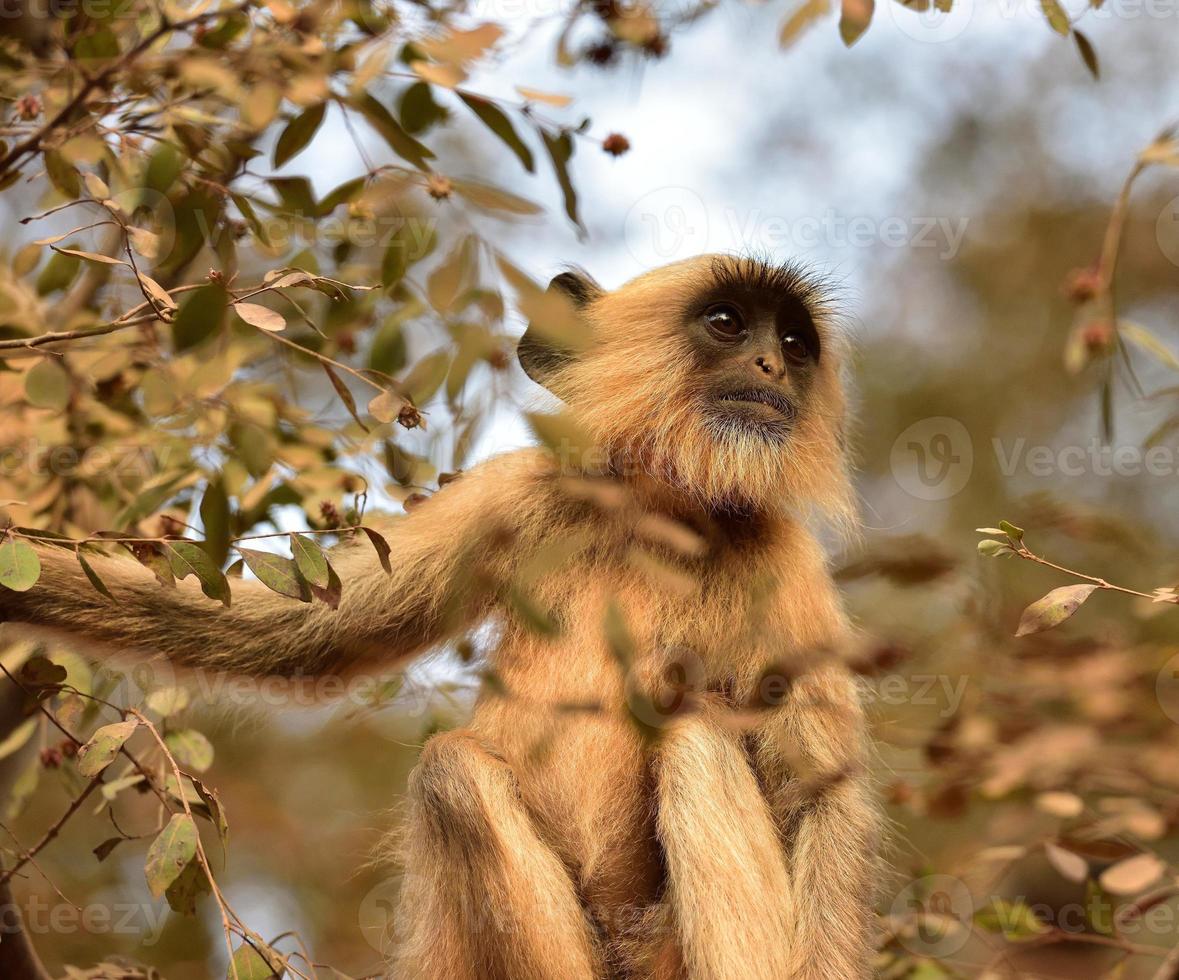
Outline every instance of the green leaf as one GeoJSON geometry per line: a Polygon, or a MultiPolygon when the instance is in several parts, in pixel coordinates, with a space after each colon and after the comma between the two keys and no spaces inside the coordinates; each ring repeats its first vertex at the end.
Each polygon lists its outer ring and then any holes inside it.
{"type": "Polygon", "coordinates": [[[1023,529],[1004,520],[1000,522],[999,526],[1001,531],[1014,541],[1018,543],[1022,542],[1025,533],[1023,529]]]}
{"type": "Polygon", "coordinates": [[[1034,914],[1032,910],[1023,902],[1011,902],[1003,899],[995,898],[984,908],[975,913],[974,920],[981,928],[994,933],[1001,933],[1009,942],[1035,938],[1048,931],[1048,926],[1034,914]]]}
{"type": "Polygon", "coordinates": [[[149,889],[157,899],[176,881],[195,857],[198,833],[194,820],[185,813],[177,813],[172,816],[169,822],[149,847],[145,865],[145,873],[149,889]]]}
{"type": "Polygon", "coordinates": [[[91,585],[101,594],[109,599],[114,600],[114,596],[112,594],[82,553],[79,550],[76,554],[78,562],[91,585]]]}
{"type": "Polygon", "coordinates": [[[197,900],[202,896],[211,892],[211,887],[206,874],[199,861],[191,860],[167,888],[165,894],[170,908],[179,914],[191,916],[196,914],[197,900]]]}
{"type": "Polygon", "coordinates": [[[987,557],[997,557],[1008,554],[1013,553],[1011,548],[1007,543],[989,539],[978,542],[977,549],[980,554],[987,557]]]}
{"type": "Polygon", "coordinates": [[[188,692],[183,688],[168,687],[154,690],[147,694],[145,701],[147,708],[157,713],[163,717],[168,717],[181,711],[189,704],[190,698],[188,692]]]}
{"type": "Polygon", "coordinates": [[[1022,615],[1020,623],[1015,635],[1020,637],[1052,628],[1069,619],[1099,586],[1090,584],[1078,584],[1055,589],[1026,608],[1022,615]]]}
{"type": "Polygon", "coordinates": [[[185,729],[169,733],[165,737],[165,743],[183,769],[204,772],[211,766],[214,758],[214,748],[203,734],[193,729],[185,729]]]}
{"type": "Polygon", "coordinates": [[[307,602],[312,599],[307,585],[300,575],[298,567],[292,559],[270,553],[238,547],[238,551],[249,568],[261,582],[273,591],[281,595],[307,602]]]}
{"type": "Polygon", "coordinates": [[[230,507],[227,495],[220,478],[210,481],[202,498],[199,510],[205,538],[205,549],[214,563],[220,566],[228,556],[230,543],[230,507]]]}
{"type": "Polygon", "coordinates": [[[149,161],[144,174],[145,190],[152,190],[165,195],[172,187],[182,172],[185,164],[184,158],[176,147],[169,143],[161,143],[149,161]]]}
{"type": "Polygon", "coordinates": [[[201,546],[194,542],[168,540],[165,545],[171,569],[176,578],[182,580],[192,574],[199,582],[203,593],[210,598],[220,600],[227,608],[230,604],[231,597],[228,581],[220,569],[201,546]]]}
{"type": "Polygon", "coordinates": [[[254,946],[244,943],[235,951],[227,972],[227,980],[271,980],[280,976],[285,969],[285,960],[276,952],[258,940],[253,940],[254,946]]]}
{"type": "Polygon", "coordinates": [[[34,549],[25,541],[9,536],[0,545],[0,585],[11,590],[21,592],[26,591],[38,582],[41,571],[40,561],[34,549]]]}
{"type": "Polygon", "coordinates": [[[572,137],[568,131],[563,130],[558,133],[552,133],[540,127],[541,137],[551,161],[563,195],[566,214],[576,227],[581,235],[585,235],[585,229],[578,215],[577,195],[568,171],[568,164],[574,153],[574,143],[572,137]]]}
{"type": "Polygon", "coordinates": [[[309,587],[314,597],[325,603],[332,609],[338,608],[342,593],[342,584],[335,570],[328,564],[328,584],[322,587],[309,583],[309,587]]]}
{"type": "Polygon", "coordinates": [[[77,768],[80,774],[87,777],[94,777],[113,762],[121,748],[138,726],[138,721],[133,718],[128,720],[104,726],[95,731],[88,741],[78,749],[77,768]]]}
{"type": "Polygon", "coordinates": [[[229,298],[224,288],[218,283],[210,283],[192,292],[182,301],[172,325],[173,340],[175,351],[179,353],[189,350],[218,333],[223,326],[229,298]]]}
{"type": "Polygon", "coordinates": [[[326,110],[326,103],[320,103],[308,108],[290,121],[279,136],[273,152],[273,165],[276,169],[282,166],[301,151],[309,144],[325,118],[326,110]]]}
{"type": "Polygon", "coordinates": [[[328,587],[330,580],[330,569],[327,557],[323,550],[312,537],[291,532],[291,545],[295,563],[304,580],[310,585],[320,588],[328,587]]]}
{"type": "Polygon", "coordinates": [[[372,95],[365,93],[357,97],[355,106],[361,113],[369,124],[381,135],[396,154],[422,171],[429,170],[426,161],[434,158],[434,153],[406,132],[388,110],[372,95]]]}
{"type": "Polygon", "coordinates": [[[445,348],[423,357],[402,380],[400,388],[414,405],[424,406],[433,396],[445,380],[449,370],[450,360],[450,350],[445,348]]]}
{"type": "Polygon", "coordinates": [[[508,117],[499,107],[489,100],[468,93],[458,92],[460,98],[489,130],[497,136],[515,155],[527,172],[532,173],[535,168],[534,158],[531,150],[520,138],[508,117]]]}
{"type": "Polygon", "coordinates": [[[61,411],[67,406],[71,393],[71,378],[56,358],[44,358],[25,373],[25,392],[28,402],[36,407],[61,411]]]}

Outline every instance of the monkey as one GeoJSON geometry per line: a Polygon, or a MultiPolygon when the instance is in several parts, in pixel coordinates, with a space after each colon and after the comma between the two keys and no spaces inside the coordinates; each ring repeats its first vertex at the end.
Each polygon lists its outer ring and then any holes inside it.
{"type": "Polygon", "coordinates": [[[166,590],[134,562],[95,559],[116,603],[90,589],[69,554],[46,548],[40,582],[26,593],[0,590],[0,615],[13,627],[125,656],[163,655],[184,668],[273,676],[335,675],[383,669],[492,623],[491,675],[466,726],[429,737],[410,777],[399,854],[403,876],[388,975],[411,980],[856,980],[869,977],[881,822],[867,762],[870,748],[857,680],[842,654],[854,633],[831,576],[817,525],[853,526],[855,505],[845,442],[847,345],[823,280],[797,264],[714,253],[648,271],[611,292],[577,269],[560,273],[544,293],[570,315],[577,336],[534,318],[518,344],[524,373],[559,398],[577,445],[512,451],[474,466],[388,527],[393,567],[384,573],[367,550],[344,542],[331,552],[344,589],[337,609],[285,600],[252,581],[236,582],[228,609],[201,597],[186,581],[166,590]]]}

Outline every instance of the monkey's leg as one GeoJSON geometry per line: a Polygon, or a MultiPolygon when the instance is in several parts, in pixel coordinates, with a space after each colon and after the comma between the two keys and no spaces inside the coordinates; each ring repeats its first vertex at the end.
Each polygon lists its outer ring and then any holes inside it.
{"type": "Polygon", "coordinates": [[[881,819],[866,777],[867,741],[855,681],[840,668],[820,667],[796,679],[784,705],[768,712],[766,720],[751,734],[754,759],[787,849],[793,912],[790,939],[794,957],[790,977],[800,980],[858,980],[871,977],[873,904],[878,870],[881,819]]]}
{"type": "Polygon", "coordinates": [[[719,706],[709,705],[674,722],[664,734],[656,753],[657,825],[668,868],[668,897],[688,977],[692,980],[782,980],[788,976],[790,921],[793,915],[787,869],[772,815],[748,761],[738,732],[722,725],[719,706]]]}
{"type": "Polygon", "coordinates": [[[405,876],[395,932],[394,977],[398,980],[596,980],[602,973],[597,948],[567,869],[538,835],[519,799],[515,778],[508,765],[477,736],[462,730],[435,736],[427,744],[410,779],[410,808],[405,846],[405,876]]]}

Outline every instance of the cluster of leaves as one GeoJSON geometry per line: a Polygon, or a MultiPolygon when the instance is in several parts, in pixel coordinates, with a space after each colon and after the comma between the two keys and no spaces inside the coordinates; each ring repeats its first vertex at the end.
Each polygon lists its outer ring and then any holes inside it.
{"type": "MultiPolygon", "coordinates": [[[[1096,51],[1088,37],[1077,28],[1073,19],[1058,0],[1041,0],[1041,9],[1048,26],[1061,37],[1072,39],[1084,64],[1095,79],[1101,75],[1096,51]]],[[[785,48],[795,42],[799,36],[816,22],[831,16],[833,8],[832,0],[805,0],[782,23],[779,35],[780,45],[785,48]]],[[[876,9],[875,0],[841,0],[839,7],[839,33],[844,44],[849,47],[855,44],[869,28],[876,9]]],[[[955,0],[894,0],[902,7],[930,18],[949,17],[953,14],[955,0]]],[[[1091,0],[1090,9],[1099,9],[1105,0],[1091,0]]]]}

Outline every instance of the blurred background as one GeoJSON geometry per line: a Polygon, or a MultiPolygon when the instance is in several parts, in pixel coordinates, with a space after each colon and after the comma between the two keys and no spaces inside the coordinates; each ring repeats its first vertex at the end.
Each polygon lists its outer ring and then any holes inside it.
{"type": "MultiPolygon", "coordinates": [[[[575,262],[610,288],[653,266],[701,252],[738,250],[805,261],[829,274],[855,346],[856,449],[864,534],[832,555],[850,605],[870,644],[864,668],[891,826],[882,909],[881,977],[1165,977],[1164,952],[1179,942],[1179,912],[1170,893],[1116,923],[1114,910],[1173,883],[1179,848],[1179,613],[1171,606],[1099,591],[1061,628],[1014,640],[1022,608],[1072,577],[1029,562],[978,557],[976,528],[1014,522],[1033,551],[1067,567],[1145,592],[1179,583],[1179,428],[1167,425],[1179,408],[1179,172],[1150,168],[1132,187],[1116,279],[1118,315],[1158,340],[1116,351],[1107,323],[1083,302],[1116,199],[1140,152],[1179,116],[1179,7],[1120,2],[1068,10],[1099,54],[1100,81],[1034,3],[959,3],[945,15],[884,3],[852,49],[842,44],[834,16],[821,18],[782,50],[783,5],[724,3],[669,33],[656,58],[622,50],[610,64],[554,64],[566,10],[518,12],[503,0],[486,0],[466,13],[508,28],[496,54],[470,71],[468,89],[510,99],[518,85],[574,98],[542,112],[571,126],[588,116],[593,138],[622,133],[630,146],[620,157],[583,144],[569,163],[585,231],[564,218],[561,190],[548,174],[528,178],[473,117],[458,117],[452,92],[436,97],[455,116],[425,137],[452,177],[485,180],[544,204],[544,212],[508,221],[448,202],[436,212],[446,235],[474,230],[540,283],[575,262]],[[1166,868],[1125,890],[1100,885],[1102,871],[1145,850],[1166,868]],[[1102,389],[1108,384],[1112,440],[1103,433],[1102,389]],[[1085,860],[1081,874],[1055,847],[1085,860]]],[[[372,858],[397,809],[420,742],[432,731],[460,723],[478,686],[477,669],[445,651],[408,672],[395,696],[374,707],[268,709],[198,697],[185,720],[217,748],[205,782],[218,788],[232,828],[222,887],[237,910],[265,937],[295,929],[321,962],[357,977],[378,972],[397,876],[372,858]]],[[[221,974],[226,956],[214,907],[184,919],[147,894],[141,846],[126,841],[100,864],[90,852],[113,832],[104,818],[76,822],[42,856],[17,891],[57,906],[59,888],[79,908],[126,909],[125,921],[33,933],[51,969],[122,952],[181,980],[221,974]]],[[[516,367],[470,384],[496,391],[474,433],[439,420],[397,439],[445,471],[536,440],[522,412],[548,403],[516,367]]],[[[308,176],[319,196],[392,155],[372,133],[354,143],[334,107],[309,146],[281,172],[308,176]]],[[[70,798],[57,773],[47,771],[10,827],[24,842],[35,840],[70,798]]],[[[51,233],[47,225],[15,226],[30,207],[4,194],[10,249],[51,233]]],[[[438,345],[438,325],[408,317],[402,332],[412,360],[438,345]]],[[[376,477],[373,506],[397,510],[397,488],[376,477]]],[[[317,379],[301,384],[305,404],[327,404],[331,389],[317,379]]],[[[276,511],[279,527],[302,527],[304,509],[287,503],[276,511]]],[[[337,403],[315,416],[326,429],[349,422],[337,403]]],[[[524,321],[509,309],[504,332],[519,333],[524,321]]],[[[388,460],[355,463],[367,475],[388,460]]],[[[387,83],[394,100],[411,84],[387,83]]]]}

